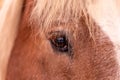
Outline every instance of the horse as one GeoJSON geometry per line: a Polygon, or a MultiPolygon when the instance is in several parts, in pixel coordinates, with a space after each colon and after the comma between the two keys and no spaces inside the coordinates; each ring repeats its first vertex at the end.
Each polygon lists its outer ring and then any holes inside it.
{"type": "Polygon", "coordinates": [[[120,80],[120,35],[119,37],[120,29],[120,17],[119,0],[5,0],[2,8],[0,14],[1,21],[0,22],[0,80],[120,80]]]}

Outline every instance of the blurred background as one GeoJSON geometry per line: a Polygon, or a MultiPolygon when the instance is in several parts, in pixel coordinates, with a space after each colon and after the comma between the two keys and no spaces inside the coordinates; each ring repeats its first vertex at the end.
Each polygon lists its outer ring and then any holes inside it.
{"type": "Polygon", "coordinates": [[[2,8],[3,0],[0,0],[0,10],[2,8]]]}

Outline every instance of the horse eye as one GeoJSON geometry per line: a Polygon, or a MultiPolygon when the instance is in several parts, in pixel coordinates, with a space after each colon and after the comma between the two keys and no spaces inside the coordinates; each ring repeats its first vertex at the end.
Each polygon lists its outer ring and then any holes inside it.
{"type": "Polygon", "coordinates": [[[59,51],[63,52],[67,52],[68,50],[68,41],[65,36],[59,36],[61,37],[57,37],[51,40],[52,46],[58,50],[59,51]]]}
{"type": "Polygon", "coordinates": [[[57,33],[53,34],[50,39],[51,44],[54,49],[60,52],[67,52],[71,51],[71,49],[70,51],[71,47],[67,38],[66,35],[62,34],[61,35],[58,31],[57,33]]]}

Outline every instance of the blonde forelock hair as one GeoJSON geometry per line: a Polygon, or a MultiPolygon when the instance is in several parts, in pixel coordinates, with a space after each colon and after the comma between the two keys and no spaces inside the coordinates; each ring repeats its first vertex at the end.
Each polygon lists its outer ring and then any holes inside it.
{"type": "Polygon", "coordinates": [[[87,9],[88,5],[92,3],[90,2],[93,2],[93,0],[36,0],[35,2],[35,6],[31,14],[31,20],[35,21],[40,27],[48,27],[55,23],[59,24],[60,23],[67,23],[71,21],[73,22],[77,22],[81,17],[82,16],[84,16],[86,20],[85,20],[88,25],[90,20],[90,18],[86,17],[88,16],[87,9]]]}

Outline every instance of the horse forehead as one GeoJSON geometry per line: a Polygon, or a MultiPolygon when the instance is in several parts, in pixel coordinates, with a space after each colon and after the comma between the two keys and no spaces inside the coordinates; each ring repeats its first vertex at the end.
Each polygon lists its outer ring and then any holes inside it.
{"type": "Polygon", "coordinates": [[[98,2],[94,4],[90,5],[89,5],[88,9],[89,13],[95,21],[97,23],[107,36],[108,36],[115,46],[115,50],[117,54],[116,57],[117,60],[120,65],[120,35],[119,37],[120,31],[120,9],[117,7],[119,7],[118,5],[118,1],[116,0],[98,0],[98,2]]]}

